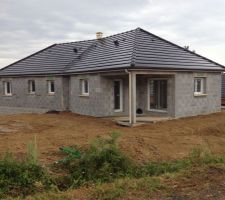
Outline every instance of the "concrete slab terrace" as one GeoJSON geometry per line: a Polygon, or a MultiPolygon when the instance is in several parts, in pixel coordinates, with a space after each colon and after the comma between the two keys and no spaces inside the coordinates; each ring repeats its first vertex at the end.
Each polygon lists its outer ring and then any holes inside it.
{"type": "Polygon", "coordinates": [[[131,127],[136,126],[137,126],[150,123],[155,123],[165,121],[172,120],[173,118],[165,116],[137,116],[136,121],[136,123],[132,125],[129,122],[130,120],[128,116],[125,116],[121,117],[115,117],[109,118],[114,121],[119,125],[126,126],[130,126],[128,127],[133,126],[131,127]]]}

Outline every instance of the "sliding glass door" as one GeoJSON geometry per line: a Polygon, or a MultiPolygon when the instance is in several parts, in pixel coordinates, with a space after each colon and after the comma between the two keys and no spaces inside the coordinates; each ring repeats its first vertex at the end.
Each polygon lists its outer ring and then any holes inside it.
{"type": "Polygon", "coordinates": [[[165,110],[163,111],[167,110],[167,80],[165,79],[151,79],[150,78],[149,83],[148,100],[149,98],[148,104],[149,110],[165,110]]]}

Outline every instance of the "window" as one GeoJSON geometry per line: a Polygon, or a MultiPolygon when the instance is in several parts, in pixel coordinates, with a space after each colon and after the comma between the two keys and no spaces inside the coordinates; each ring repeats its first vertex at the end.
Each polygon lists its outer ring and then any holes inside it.
{"type": "Polygon", "coordinates": [[[166,112],[167,111],[168,103],[168,80],[164,78],[158,78],[160,79],[154,78],[150,79],[149,78],[148,89],[148,109],[151,110],[162,112],[166,112]]]}
{"type": "Polygon", "coordinates": [[[206,90],[206,78],[195,78],[194,81],[194,94],[198,95],[201,94],[199,95],[204,94],[205,94],[206,90]]]}
{"type": "Polygon", "coordinates": [[[48,94],[54,94],[55,92],[55,85],[54,81],[50,80],[52,81],[47,81],[48,85],[47,83],[48,87],[48,94]]]}
{"type": "Polygon", "coordinates": [[[114,111],[117,112],[122,112],[123,108],[123,84],[122,80],[114,80],[114,111]]]}
{"type": "Polygon", "coordinates": [[[35,81],[33,80],[29,80],[28,83],[28,93],[30,94],[34,94],[35,92],[35,81]]]}
{"type": "Polygon", "coordinates": [[[4,81],[3,83],[4,91],[4,95],[11,96],[12,94],[12,89],[11,82],[9,81],[4,81]]]}
{"type": "Polygon", "coordinates": [[[89,83],[87,79],[81,79],[80,82],[80,89],[81,95],[87,95],[88,97],[89,93],[89,83]]]}

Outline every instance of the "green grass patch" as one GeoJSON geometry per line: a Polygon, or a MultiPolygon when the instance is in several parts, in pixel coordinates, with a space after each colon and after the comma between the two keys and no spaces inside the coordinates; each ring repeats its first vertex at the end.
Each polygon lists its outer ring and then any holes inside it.
{"type": "Polygon", "coordinates": [[[71,148],[66,148],[66,153],[69,154],[63,162],[59,162],[59,168],[63,168],[70,172],[66,178],[67,182],[66,188],[76,188],[81,186],[90,184],[95,183],[100,184],[106,182],[112,182],[116,179],[125,178],[125,177],[140,178],[148,176],[158,176],[163,174],[174,173],[181,171],[193,166],[197,166],[210,164],[221,163],[225,163],[225,157],[221,157],[212,155],[209,151],[199,148],[193,149],[192,151],[186,158],[179,160],[163,162],[150,162],[140,165],[136,164],[120,151],[117,144],[117,140],[120,134],[113,132],[109,138],[98,138],[91,143],[89,148],[85,151],[79,151],[75,149],[71,148]]]}
{"type": "Polygon", "coordinates": [[[106,182],[110,182],[117,178],[125,177],[130,175],[133,169],[133,164],[130,159],[121,152],[117,146],[116,141],[119,135],[118,133],[112,133],[108,139],[99,138],[92,142],[89,149],[85,151],[80,153],[80,158],[71,159],[67,159],[63,164],[59,162],[59,165],[67,169],[70,173],[71,183],[70,187],[76,188],[89,182],[101,183],[106,182]]]}
{"type": "Polygon", "coordinates": [[[45,168],[38,164],[37,159],[36,138],[33,143],[29,143],[28,147],[27,158],[23,161],[18,161],[13,158],[12,154],[7,152],[2,160],[0,160],[0,198],[8,196],[25,196],[32,193],[37,192],[44,191],[51,188],[52,184],[52,181],[45,168]]]}
{"type": "Polygon", "coordinates": [[[27,197],[8,197],[3,200],[74,200],[73,196],[68,194],[67,192],[51,191],[47,191],[49,192],[38,193],[26,196],[27,197]]]}
{"type": "Polygon", "coordinates": [[[153,177],[144,177],[146,178],[136,179],[132,178],[116,179],[113,183],[107,184],[102,184],[98,185],[93,189],[91,194],[90,199],[107,200],[114,200],[125,196],[130,192],[146,191],[145,192],[145,193],[150,194],[155,191],[157,190],[161,190],[167,188],[161,182],[159,178],[153,177]]]}
{"type": "MultiPolygon", "coordinates": [[[[55,187],[60,190],[66,190],[70,188],[78,188],[82,186],[89,186],[94,189],[92,195],[92,199],[109,200],[118,198],[124,195],[129,191],[133,190],[136,191],[143,190],[150,194],[153,191],[165,188],[157,177],[164,175],[168,177],[181,171],[187,171],[193,167],[200,167],[212,164],[225,164],[225,157],[212,155],[210,151],[205,149],[199,148],[193,149],[191,153],[185,158],[179,160],[163,162],[148,162],[141,165],[134,162],[121,152],[117,144],[119,134],[114,132],[107,138],[98,138],[91,143],[88,149],[82,150],[76,147],[63,147],[59,149],[65,154],[65,158],[52,166],[52,170],[58,170],[58,177],[57,173],[49,175],[46,168],[41,166],[38,162],[36,140],[28,145],[28,151],[27,158],[22,162],[16,161],[10,154],[6,154],[5,158],[0,161],[0,198],[8,196],[16,197],[17,196],[24,196],[32,194],[36,192],[44,192],[51,188],[55,187]]],[[[36,200],[39,196],[34,195],[36,200]]],[[[69,198],[68,196],[63,199],[69,198]]]]}

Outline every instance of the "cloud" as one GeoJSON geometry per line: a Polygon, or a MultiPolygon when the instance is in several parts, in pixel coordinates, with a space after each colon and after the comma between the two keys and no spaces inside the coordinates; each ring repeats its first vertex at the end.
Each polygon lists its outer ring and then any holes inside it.
{"type": "Polygon", "coordinates": [[[182,46],[187,45],[201,54],[225,65],[225,57],[222,52],[225,50],[225,15],[224,11],[225,7],[225,2],[222,0],[202,0],[198,1],[194,0],[185,1],[181,0],[115,0],[111,1],[107,0],[84,0],[82,1],[74,0],[0,0],[0,67],[2,67],[43,48],[54,43],[90,39],[94,39],[96,31],[103,31],[104,35],[108,35],[121,32],[140,27],[182,46]]]}

